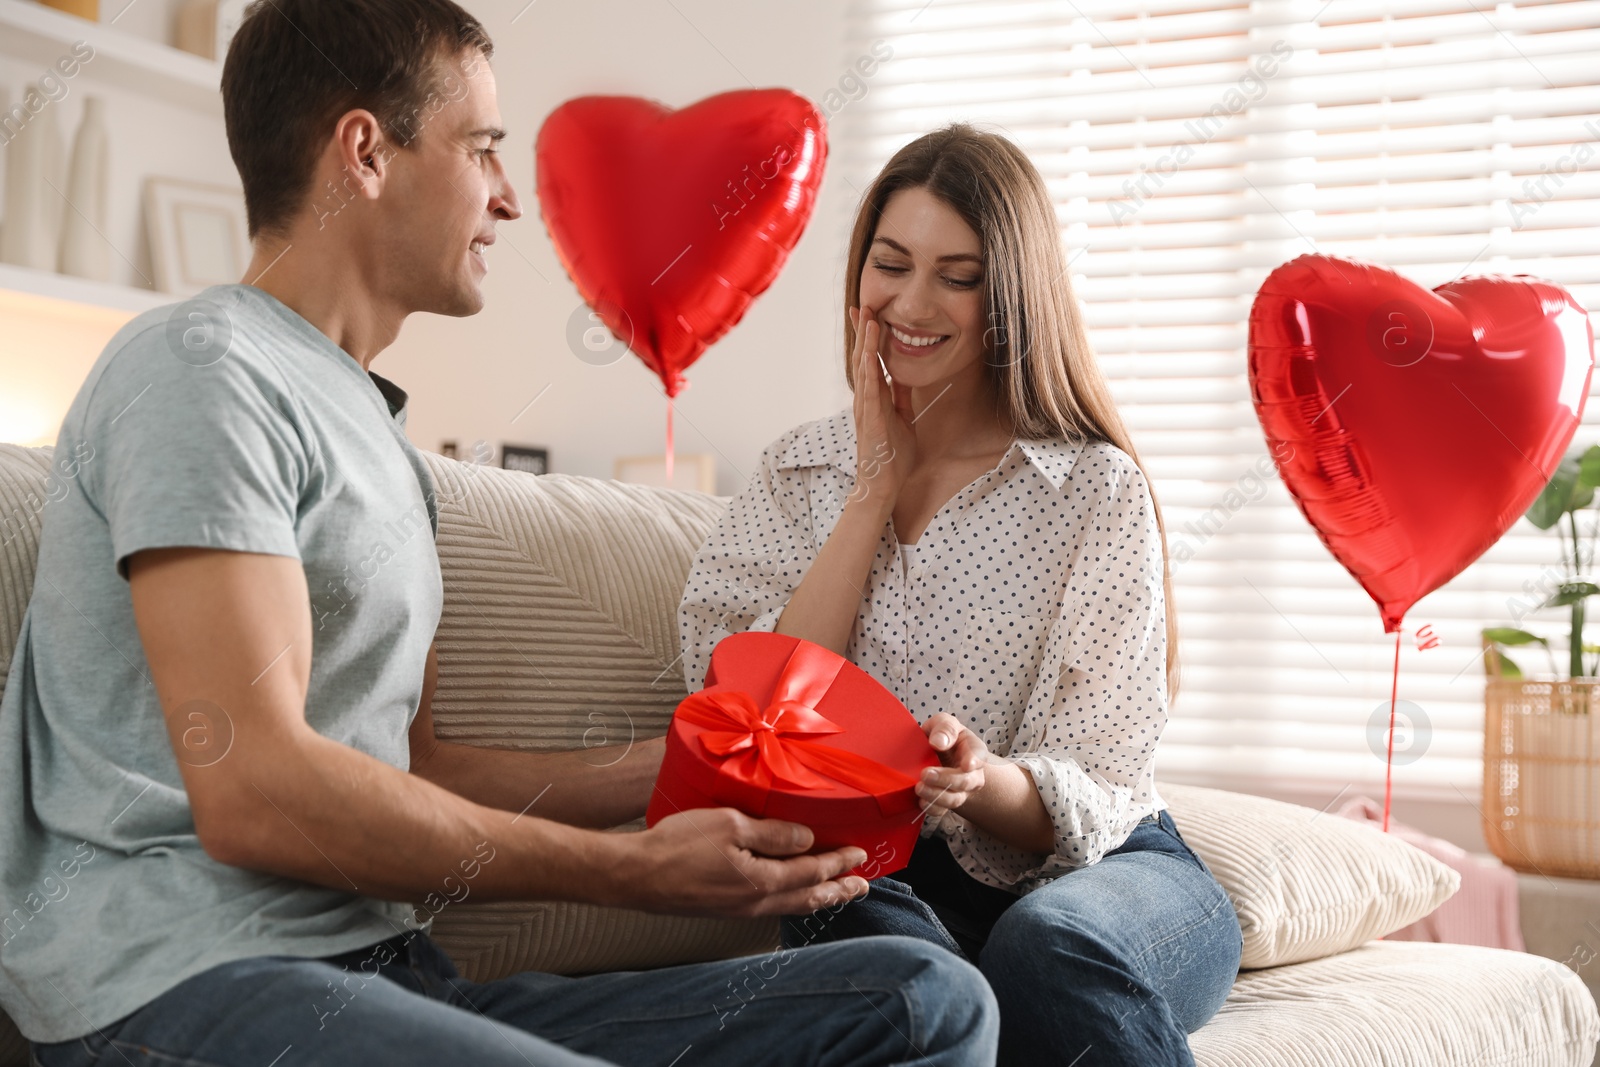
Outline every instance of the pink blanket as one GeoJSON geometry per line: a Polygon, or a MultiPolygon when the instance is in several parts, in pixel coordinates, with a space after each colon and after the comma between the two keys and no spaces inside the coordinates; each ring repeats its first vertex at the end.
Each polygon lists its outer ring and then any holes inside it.
{"type": "MultiPolygon", "coordinates": [[[[1461,888],[1429,915],[1386,936],[1384,940],[1442,942],[1503,948],[1518,951],[1526,950],[1520,930],[1517,878],[1513,869],[1477,858],[1451,843],[1394,820],[1392,811],[1387,832],[1419,848],[1460,872],[1461,888]]],[[[1345,802],[1336,814],[1382,828],[1382,803],[1364,796],[1356,796],[1345,802]]]]}

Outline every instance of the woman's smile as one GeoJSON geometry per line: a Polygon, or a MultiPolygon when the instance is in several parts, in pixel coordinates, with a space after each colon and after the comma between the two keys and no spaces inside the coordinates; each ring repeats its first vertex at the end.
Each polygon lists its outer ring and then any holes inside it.
{"type": "Polygon", "coordinates": [[[887,322],[891,352],[913,358],[922,358],[943,350],[946,343],[953,335],[910,330],[887,322]]]}

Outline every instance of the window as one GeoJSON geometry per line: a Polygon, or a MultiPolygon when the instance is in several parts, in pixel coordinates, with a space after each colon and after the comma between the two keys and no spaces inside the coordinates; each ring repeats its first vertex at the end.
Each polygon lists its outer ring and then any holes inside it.
{"type": "MultiPolygon", "coordinates": [[[[1376,606],[1322,546],[1279,482],[1251,407],[1246,371],[1247,316],[1255,291],[1270,269],[1308,251],[1378,261],[1431,288],[1465,273],[1533,273],[1565,285],[1586,307],[1600,306],[1600,2],[1478,3],[1473,0],[1263,0],[1257,3],[859,0],[851,22],[850,55],[893,51],[834,125],[835,161],[853,201],[898,146],[958,118],[1004,133],[1029,153],[1049,184],[1093,341],[1163,505],[1174,559],[1183,544],[1194,554],[1174,567],[1184,680],[1159,757],[1163,778],[1236,788],[1381,786],[1394,637],[1383,633],[1376,606]]],[[[1482,626],[1514,624],[1560,636],[1561,612],[1527,613],[1547,589],[1560,552],[1555,538],[1521,520],[1482,560],[1408,614],[1398,695],[1422,713],[1396,736],[1396,794],[1477,803],[1481,776],[1482,626]],[[1422,649],[1415,631],[1427,624],[1439,644],[1422,649]]],[[[1591,401],[1575,447],[1600,441],[1600,411],[1591,401]]],[[[1521,656],[1529,673],[1547,671],[1541,656],[1521,656]]]]}

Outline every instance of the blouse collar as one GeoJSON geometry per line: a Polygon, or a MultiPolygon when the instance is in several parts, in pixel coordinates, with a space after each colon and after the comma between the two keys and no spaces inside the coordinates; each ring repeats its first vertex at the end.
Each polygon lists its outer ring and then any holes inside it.
{"type": "MultiPolygon", "coordinates": [[[[847,408],[832,416],[809,423],[797,429],[775,458],[775,467],[779,470],[816,466],[834,466],[854,478],[857,458],[853,411],[847,408]]],[[[1057,489],[1061,488],[1085,445],[1082,439],[1019,440],[1005,454],[1010,457],[1012,451],[1021,451],[1030,463],[1057,489]]]]}

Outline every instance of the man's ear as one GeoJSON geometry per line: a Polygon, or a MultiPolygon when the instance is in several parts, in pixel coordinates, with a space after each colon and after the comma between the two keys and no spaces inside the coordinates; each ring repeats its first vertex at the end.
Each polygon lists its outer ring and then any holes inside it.
{"type": "Polygon", "coordinates": [[[376,200],[388,170],[387,165],[393,157],[393,150],[376,116],[364,109],[353,109],[341,117],[335,127],[333,140],[341,177],[338,183],[348,192],[343,194],[376,200]]]}

